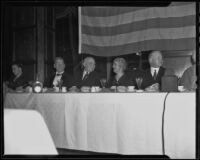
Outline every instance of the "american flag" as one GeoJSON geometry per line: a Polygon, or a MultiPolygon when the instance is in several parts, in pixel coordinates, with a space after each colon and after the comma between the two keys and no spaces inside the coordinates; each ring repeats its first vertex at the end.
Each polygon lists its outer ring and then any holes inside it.
{"type": "Polygon", "coordinates": [[[163,7],[113,7],[109,6],[97,7],[79,7],[79,53],[85,53],[94,55],[99,56],[115,56],[129,54],[143,51],[154,50],[190,50],[195,49],[196,35],[196,25],[195,27],[196,19],[196,11],[195,2],[171,2],[169,6],[163,7]]]}

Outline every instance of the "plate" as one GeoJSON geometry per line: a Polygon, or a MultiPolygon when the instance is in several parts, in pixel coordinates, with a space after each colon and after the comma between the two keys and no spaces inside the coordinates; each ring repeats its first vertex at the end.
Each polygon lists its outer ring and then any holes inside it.
{"type": "Polygon", "coordinates": [[[144,92],[144,90],[136,90],[136,92],[144,92]]]}
{"type": "Polygon", "coordinates": [[[91,91],[88,90],[81,90],[81,92],[87,93],[91,91]]]}
{"type": "Polygon", "coordinates": [[[16,90],[16,92],[21,93],[25,91],[20,90],[16,90]]]}
{"type": "Polygon", "coordinates": [[[127,92],[135,92],[137,90],[133,89],[135,90],[128,90],[127,88],[127,92]]]}
{"type": "Polygon", "coordinates": [[[126,90],[124,89],[117,89],[117,92],[126,92],[126,90]]]}
{"type": "Polygon", "coordinates": [[[115,86],[111,86],[110,90],[111,89],[114,90],[118,87],[115,86]]]}

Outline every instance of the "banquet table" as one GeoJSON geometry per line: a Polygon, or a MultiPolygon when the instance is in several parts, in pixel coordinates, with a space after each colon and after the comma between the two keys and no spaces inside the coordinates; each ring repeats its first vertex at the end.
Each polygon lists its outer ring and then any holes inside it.
{"type": "Polygon", "coordinates": [[[116,153],[126,155],[160,155],[165,154],[171,158],[195,158],[195,149],[196,107],[196,96],[195,92],[171,93],[158,92],[152,93],[145,92],[141,93],[7,93],[4,102],[4,108],[29,109],[37,110],[43,117],[48,127],[56,147],[59,148],[63,148],[90,151],[110,153],[116,153]]]}

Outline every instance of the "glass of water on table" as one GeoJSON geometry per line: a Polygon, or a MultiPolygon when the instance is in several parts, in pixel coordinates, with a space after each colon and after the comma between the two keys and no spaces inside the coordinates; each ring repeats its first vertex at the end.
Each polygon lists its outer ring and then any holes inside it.
{"type": "Polygon", "coordinates": [[[137,79],[136,77],[136,83],[139,91],[140,89],[141,91],[141,87],[143,80],[143,78],[142,77],[138,77],[137,79]]]}

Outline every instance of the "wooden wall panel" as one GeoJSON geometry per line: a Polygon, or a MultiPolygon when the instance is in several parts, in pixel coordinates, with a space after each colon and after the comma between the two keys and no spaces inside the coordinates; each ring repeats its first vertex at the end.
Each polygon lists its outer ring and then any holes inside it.
{"type": "Polygon", "coordinates": [[[12,35],[13,47],[12,45],[13,51],[12,56],[13,61],[16,60],[20,60],[24,65],[25,70],[28,72],[32,80],[36,80],[36,75],[39,75],[39,80],[43,82],[47,75],[48,70],[50,62],[55,56],[55,20],[54,11],[53,7],[44,7],[23,6],[19,7],[12,7],[12,19],[13,17],[12,26],[12,35]]]}
{"type": "Polygon", "coordinates": [[[45,52],[45,73],[44,79],[46,79],[54,70],[53,66],[54,64],[54,59],[56,55],[55,50],[55,32],[56,32],[55,27],[55,20],[56,22],[55,12],[53,7],[46,7],[45,10],[45,25],[44,23],[45,31],[44,30],[45,38],[45,47],[46,45],[45,52]]]}
{"type": "Polygon", "coordinates": [[[35,28],[31,28],[31,29],[22,30],[18,30],[14,31],[14,59],[17,60],[25,60],[26,58],[26,62],[28,60],[36,60],[36,46],[35,41],[36,43],[35,34],[35,28]]]}
{"type": "Polygon", "coordinates": [[[29,80],[33,80],[35,79],[36,65],[36,55],[37,57],[36,44],[36,18],[35,11],[36,11],[34,7],[13,7],[12,10],[12,20],[13,18],[12,27],[12,37],[13,43],[12,41],[13,47],[12,45],[13,51],[12,56],[13,61],[18,61],[22,62],[23,66],[23,71],[27,76],[29,80]]]}
{"type": "Polygon", "coordinates": [[[14,16],[14,21],[13,25],[16,27],[23,27],[23,26],[25,27],[35,25],[36,21],[35,13],[35,9],[34,7],[30,7],[24,6],[26,7],[15,7],[14,9],[14,13],[13,18],[14,16]]]}

